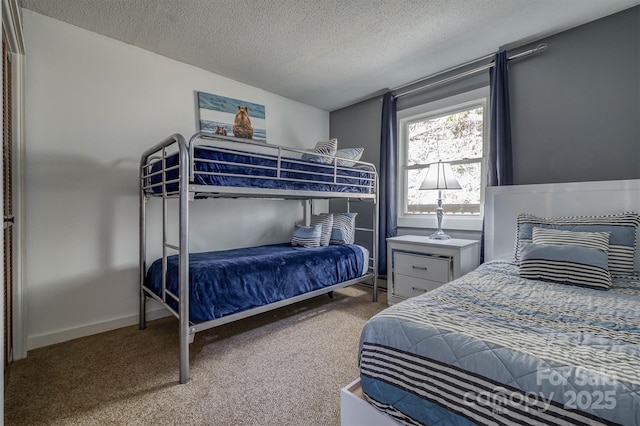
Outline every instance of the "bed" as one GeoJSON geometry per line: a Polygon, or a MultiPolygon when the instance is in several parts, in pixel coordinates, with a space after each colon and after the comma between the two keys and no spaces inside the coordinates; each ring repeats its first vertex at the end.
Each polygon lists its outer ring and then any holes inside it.
{"type": "MultiPolygon", "coordinates": [[[[220,318],[308,293],[336,284],[360,278],[367,273],[368,250],[362,246],[350,244],[307,248],[286,243],[191,254],[189,276],[190,322],[196,324],[220,318]]],[[[162,259],[158,259],[149,267],[144,286],[160,298],[163,290],[162,259]]],[[[178,255],[167,257],[165,289],[174,294],[178,294],[178,255]]],[[[177,311],[179,306],[176,300],[170,299],[169,306],[177,311]]]]}
{"type": "MultiPolygon", "coordinates": [[[[489,190],[486,222],[491,232],[486,252],[489,260],[474,271],[433,291],[395,305],[373,317],[363,328],[359,354],[360,378],[342,391],[343,425],[359,423],[356,419],[371,416],[376,424],[483,425],[537,424],[554,425],[640,424],[640,281],[633,271],[638,269],[637,250],[637,229],[640,218],[635,214],[619,212],[640,211],[640,180],[556,185],[535,185],[489,190]],[[609,249],[604,256],[610,284],[604,289],[593,272],[582,273],[596,262],[580,256],[580,266],[567,261],[574,270],[562,269],[558,259],[547,265],[548,257],[529,255],[541,247],[555,254],[558,247],[572,256],[582,248],[583,239],[599,237],[605,222],[610,225],[606,233],[609,249]],[[543,242],[547,233],[559,238],[580,236],[580,242],[565,245],[557,240],[544,245],[532,237],[533,230],[543,242]],[[596,200],[604,193],[610,202],[605,208],[596,200]],[[563,270],[562,280],[557,277],[557,270],[563,270]],[[356,402],[355,389],[362,397],[356,402]],[[530,271],[540,275],[528,276],[530,271]]],[[[590,255],[601,250],[588,249],[590,255]]]]}
{"type": "Polygon", "coordinates": [[[179,134],[173,135],[142,153],[140,168],[140,329],[146,328],[147,299],[152,298],[178,318],[180,335],[180,384],[189,381],[189,344],[198,332],[323,294],[356,283],[371,282],[373,286],[373,300],[377,301],[377,173],[374,166],[338,151],[327,153],[324,141],[313,150],[304,150],[200,132],[192,136],[188,142],[179,134]],[[304,217],[300,226],[296,225],[293,242],[206,252],[192,253],[189,246],[189,213],[191,205],[208,198],[259,198],[304,200],[304,217]],[[326,231],[325,222],[311,226],[322,214],[314,215],[312,200],[345,199],[348,212],[332,215],[341,219],[340,224],[329,225],[326,244],[319,246],[308,246],[307,236],[299,236],[299,246],[295,245],[297,232],[326,231]],[[154,198],[161,199],[162,220],[161,257],[149,260],[147,241],[147,203],[154,198]],[[373,226],[369,228],[355,227],[355,213],[350,213],[351,202],[373,203],[373,226]],[[370,251],[361,245],[353,244],[355,231],[368,234],[370,251]],[[177,219],[171,213],[171,206],[177,204],[177,219]],[[177,242],[169,237],[177,234],[177,242]]]}

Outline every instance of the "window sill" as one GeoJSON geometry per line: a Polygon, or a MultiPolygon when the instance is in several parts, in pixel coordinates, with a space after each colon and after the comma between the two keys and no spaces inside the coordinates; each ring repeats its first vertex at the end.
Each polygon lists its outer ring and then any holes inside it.
{"type": "MultiPolygon", "coordinates": [[[[442,221],[442,227],[445,231],[450,230],[475,231],[482,231],[483,218],[479,215],[459,216],[447,215],[445,214],[442,221]]],[[[417,228],[437,229],[437,218],[435,214],[426,214],[418,217],[406,216],[399,216],[397,219],[397,223],[398,227],[417,228]]]]}

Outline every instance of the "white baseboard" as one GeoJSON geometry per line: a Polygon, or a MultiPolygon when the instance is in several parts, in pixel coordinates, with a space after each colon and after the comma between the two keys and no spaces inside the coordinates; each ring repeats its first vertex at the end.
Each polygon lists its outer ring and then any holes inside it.
{"type": "MultiPolygon", "coordinates": [[[[138,314],[136,314],[102,322],[90,324],[51,333],[32,336],[27,337],[27,350],[31,350],[79,338],[138,324],[139,320],[138,314]]],[[[147,321],[158,319],[171,315],[167,310],[162,308],[147,311],[147,321]]]]}

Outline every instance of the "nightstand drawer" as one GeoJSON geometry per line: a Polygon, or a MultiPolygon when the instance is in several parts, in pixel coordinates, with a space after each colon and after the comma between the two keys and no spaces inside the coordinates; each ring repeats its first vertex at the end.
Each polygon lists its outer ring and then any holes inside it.
{"type": "Polygon", "coordinates": [[[412,277],[395,273],[394,276],[394,288],[393,290],[395,295],[408,298],[420,295],[426,292],[437,288],[444,283],[412,277]]]}
{"type": "Polygon", "coordinates": [[[450,279],[449,273],[450,267],[450,263],[448,259],[402,253],[395,253],[394,259],[395,263],[394,268],[394,272],[398,274],[443,283],[447,283],[450,279]]]}

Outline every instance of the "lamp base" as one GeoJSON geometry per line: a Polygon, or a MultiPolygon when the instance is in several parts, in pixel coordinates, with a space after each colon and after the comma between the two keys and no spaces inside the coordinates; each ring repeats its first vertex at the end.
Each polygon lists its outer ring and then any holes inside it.
{"type": "Polygon", "coordinates": [[[447,234],[442,231],[443,230],[439,230],[428,237],[431,239],[446,240],[452,238],[447,234]]]}

